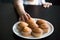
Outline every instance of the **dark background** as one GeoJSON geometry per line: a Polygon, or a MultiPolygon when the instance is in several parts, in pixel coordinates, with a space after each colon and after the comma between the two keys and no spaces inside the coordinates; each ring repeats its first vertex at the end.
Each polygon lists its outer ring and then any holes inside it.
{"type": "MultiPolygon", "coordinates": [[[[0,0],[0,40],[20,40],[20,38],[13,34],[12,29],[13,24],[18,21],[18,16],[17,18],[16,10],[14,8],[13,4],[13,0],[0,0]]],[[[55,29],[53,34],[50,36],[46,38],[42,39],[43,40],[59,40],[60,38],[60,0],[45,0],[53,3],[53,6],[47,9],[42,8],[38,7],[37,11],[38,10],[43,12],[40,12],[43,14],[33,14],[32,16],[33,11],[32,13],[33,10],[30,12],[32,17],[37,17],[45,19],[49,21],[53,24],[55,29]],[[38,9],[40,8],[41,10],[38,9]],[[35,15],[37,16],[34,16],[35,15]]],[[[29,8],[29,6],[26,7],[29,8]]],[[[35,9],[35,11],[36,11],[36,10],[35,9]]]]}

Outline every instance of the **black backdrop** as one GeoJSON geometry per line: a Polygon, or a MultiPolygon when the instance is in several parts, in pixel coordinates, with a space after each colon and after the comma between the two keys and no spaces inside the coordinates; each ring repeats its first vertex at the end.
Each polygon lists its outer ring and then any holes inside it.
{"type": "MultiPolygon", "coordinates": [[[[13,3],[13,0],[0,0],[0,40],[18,40],[18,38],[14,37],[13,33],[12,35],[13,31],[12,33],[12,28],[13,24],[17,21],[17,16],[16,18],[17,14],[16,16],[13,5],[10,3],[13,3]]],[[[55,30],[53,34],[54,35],[49,36],[51,37],[46,38],[46,40],[56,40],[60,39],[60,34],[59,36],[60,32],[60,21],[59,23],[60,19],[60,6],[54,6],[56,5],[60,5],[60,1],[58,0],[45,0],[51,2],[55,5],[50,8],[46,9],[41,8],[42,10],[41,14],[42,12],[41,16],[39,13],[37,16],[40,15],[38,16],[47,20],[51,22],[54,26],[55,30]],[[42,17],[42,16],[43,16],[44,17],[42,17]]],[[[39,9],[39,7],[37,8],[39,9]]],[[[36,13],[34,14],[36,15],[36,13]]],[[[41,10],[39,10],[39,11],[40,11],[41,10]]],[[[31,14],[32,16],[32,13],[31,14]]],[[[35,16],[34,15],[34,17],[35,17],[35,16]]],[[[20,40],[20,39],[19,38],[19,40],[20,40]]],[[[45,39],[44,38],[44,40],[45,40],[45,39]]]]}
{"type": "MultiPolygon", "coordinates": [[[[45,0],[48,1],[53,3],[53,5],[60,5],[60,0],[45,0]]],[[[6,3],[4,2],[9,3],[7,2],[12,3],[13,3],[13,0],[0,0],[0,2],[6,3]]]]}

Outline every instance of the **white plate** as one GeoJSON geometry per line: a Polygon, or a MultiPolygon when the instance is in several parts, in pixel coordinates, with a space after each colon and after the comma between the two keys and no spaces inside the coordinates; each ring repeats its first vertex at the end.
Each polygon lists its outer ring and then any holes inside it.
{"type": "MultiPolygon", "coordinates": [[[[35,37],[28,37],[22,36],[17,28],[19,23],[21,22],[16,22],[13,26],[13,31],[17,36],[28,39],[39,39],[44,38],[52,34],[54,30],[54,29],[53,25],[49,22],[45,20],[49,26],[49,28],[48,32],[37,38],[35,37]]],[[[37,18],[32,18],[36,21],[39,19],[37,18]]]]}

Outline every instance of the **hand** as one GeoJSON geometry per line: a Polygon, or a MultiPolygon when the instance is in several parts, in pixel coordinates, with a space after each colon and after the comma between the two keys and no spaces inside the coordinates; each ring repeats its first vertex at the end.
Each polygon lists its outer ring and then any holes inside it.
{"type": "Polygon", "coordinates": [[[43,4],[44,9],[45,8],[50,8],[48,7],[52,6],[52,3],[47,2],[43,4]]]}
{"type": "Polygon", "coordinates": [[[32,17],[27,13],[23,13],[23,15],[22,13],[19,19],[19,20],[26,21],[30,19],[32,17]]]}

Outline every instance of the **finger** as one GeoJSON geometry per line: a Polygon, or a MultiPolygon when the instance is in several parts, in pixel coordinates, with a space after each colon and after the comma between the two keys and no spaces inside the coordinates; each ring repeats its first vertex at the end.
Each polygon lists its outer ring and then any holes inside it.
{"type": "Polygon", "coordinates": [[[48,7],[52,6],[52,3],[50,3],[50,5],[49,3],[47,7],[50,8],[48,7]]]}
{"type": "Polygon", "coordinates": [[[25,14],[24,16],[25,20],[28,20],[28,16],[25,14]]]}
{"type": "Polygon", "coordinates": [[[49,4],[52,5],[52,3],[49,4]]]}
{"type": "Polygon", "coordinates": [[[27,15],[29,20],[31,17],[28,13],[27,15]]]}
{"type": "Polygon", "coordinates": [[[19,18],[19,22],[21,19],[22,18],[19,18]]]}
{"type": "Polygon", "coordinates": [[[21,15],[21,20],[24,21],[25,21],[24,17],[22,16],[21,15]]]}
{"type": "Polygon", "coordinates": [[[49,4],[44,5],[47,7],[45,8],[49,8],[49,4]]]}
{"type": "Polygon", "coordinates": [[[45,8],[46,8],[46,5],[42,6],[45,8]]]}
{"type": "Polygon", "coordinates": [[[49,6],[51,5],[47,5],[47,8],[51,7],[49,6]]]}

